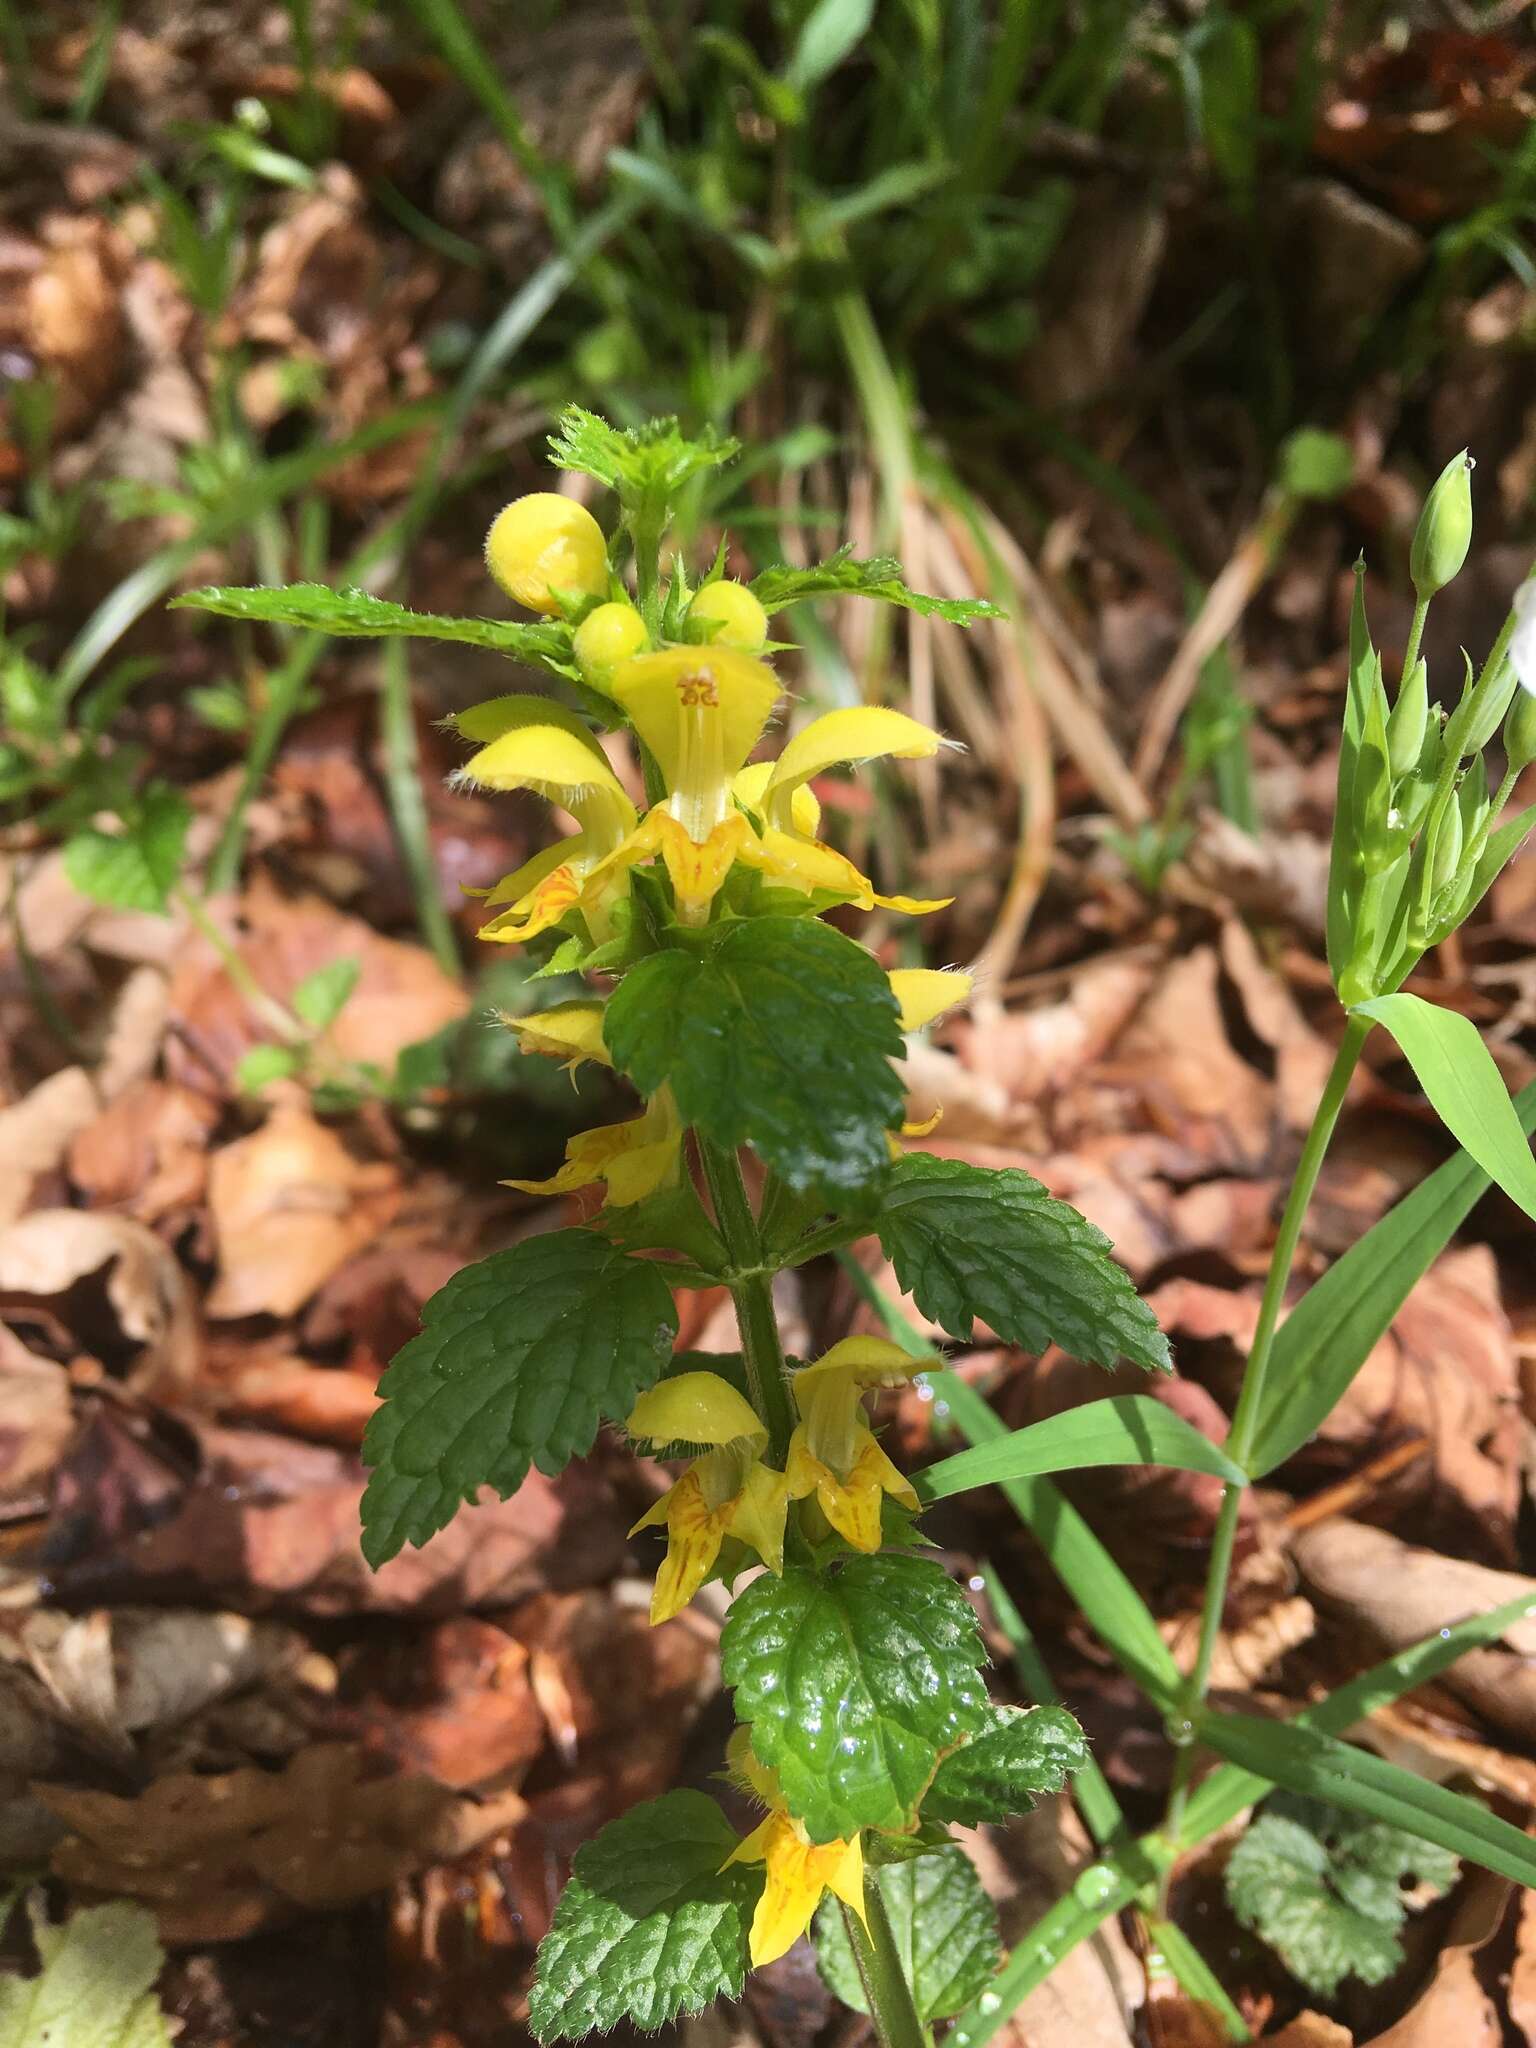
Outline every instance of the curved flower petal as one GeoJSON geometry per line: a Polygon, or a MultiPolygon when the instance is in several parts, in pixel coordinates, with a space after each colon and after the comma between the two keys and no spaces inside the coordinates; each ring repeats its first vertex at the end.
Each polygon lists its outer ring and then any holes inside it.
{"type": "Polygon", "coordinates": [[[604,1004],[571,1001],[527,1016],[505,1016],[500,1019],[517,1037],[523,1051],[561,1058],[572,1066],[585,1059],[611,1067],[613,1062],[603,1037],[604,1004]]]}
{"type": "Polygon", "coordinates": [[[574,814],[586,829],[612,844],[635,825],[636,810],[594,736],[570,714],[545,699],[508,697],[475,709],[486,715],[484,729],[497,722],[499,729],[458,771],[457,780],[476,786],[504,790],[527,788],[574,814]]]}
{"type": "Polygon", "coordinates": [[[775,823],[788,824],[788,801],[794,789],[836,764],[888,757],[909,759],[931,757],[942,745],[940,735],[903,713],[886,707],[853,707],[834,711],[812,721],[785,745],[767,781],[764,799],[775,823]]]}
{"type": "MultiPolygon", "coordinates": [[[[772,759],[749,763],[738,771],[732,782],[732,793],[739,805],[760,816],[764,813],[768,783],[777,764],[772,759]]],[[[791,830],[800,837],[814,839],[819,831],[821,816],[820,802],[808,785],[802,784],[794,788],[790,809],[791,830]]]]}
{"type": "Polygon", "coordinates": [[[729,1862],[763,1862],[766,1872],[764,1889],[756,1909],[749,1942],[753,1967],[761,1967],[783,1955],[807,1929],[824,1893],[830,1890],[864,1920],[864,1867],[860,1837],[823,1844],[810,1844],[788,1815],[776,1810],[733,1850],[729,1862]]]}
{"type": "Polygon", "coordinates": [[[782,686],[767,664],[742,652],[717,645],[668,648],[630,658],[615,665],[609,686],[662,768],[670,790],[681,786],[691,728],[710,727],[718,738],[720,770],[726,782],[737,773],[760,738],[782,686]]]}
{"type": "Polygon", "coordinates": [[[656,1442],[723,1445],[742,1437],[766,1444],[768,1432],[746,1398],[720,1375],[703,1370],[674,1374],[640,1396],[626,1423],[629,1434],[656,1442]]]}
{"type": "Polygon", "coordinates": [[[964,1002],[971,992],[974,977],[958,970],[898,969],[888,975],[892,992],[898,1003],[900,1029],[906,1033],[920,1030],[940,1016],[964,1002]]]}
{"type": "Polygon", "coordinates": [[[714,1566],[729,1526],[729,1505],[714,1510],[709,1506],[696,1467],[691,1467],[632,1528],[631,1535],[646,1526],[665,1525],[668,1533],[668,1549],[654,1584],[650,1615],[653,1627],[672,1618],[690,1602],[714,1566]]]}
{"type": "Polygon", "coordinates": [[[503,1183],[531,1194],[567,1193],[601,1180],[607,1183],[606,1203],[625,1207],[651,1194],[676,1175],[682,1132],[669,1097],[664,1092],[653,1099],[641,1116],[621,1123],[595,1127],[573,1137],[568,1143],[564,1163],[556,1174],[545,1180],[510,1179],[503,1183]]]}
{"type": "Polygon", "coordinates": [[[495,884],[482,898],[488,908],[507,904],[516,905],[533,891],[541,881],[561,865],[568,865],[575,869],[582,868],[587,852],[585,835],[576,833],[543,849],[495,884]]]}

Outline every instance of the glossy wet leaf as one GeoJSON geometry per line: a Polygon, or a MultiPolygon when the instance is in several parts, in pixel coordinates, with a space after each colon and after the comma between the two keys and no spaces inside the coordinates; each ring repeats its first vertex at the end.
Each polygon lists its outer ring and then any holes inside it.
{"type": "Polygon", "coordinates": [[[1073,1207],[1050,1196],[1041,1183],[1018,1169],[993,1170],[923,1153],[909,1153],[893,1165],[873,1223],[901,1285],[924,1313],[959,1341],[970,1342],[976,1318],[982,1318],[1003,1342],[1037,1354],[1053,1342],[1081,1358],[1112,1367],[1123,1356],[1147,1368],[1169,1368],[1168,1343],[1125,1271],[1112,1259],[1110,1240],[1073,1207]]]}
{"type": "Polygon", "coordinates": [[[886,975],[869,952],[831,927],[811,918],[772,916],[736,922],[707,952],[670,950],[651,955],[628,973],[604,1010],[604,1032],[616,1064],[646,1096],[670,1084],[683,1120],[729,1148],[747,1144],[792,1188],[862,1191],[885,1172],[889,1158],[887,1133],[901,1122],[905,1091],[892,1061],[903,1053],[896,1006],[886,975]]]}
{"type": "Polygon", "coordinates": [[[777,1771],[787,1804],[816,1842],[848,1837],[863,1826],[908,1829],[943,1754],[983,1724],[989,1704],[978,1671],[983,1652],[976,1619],[962,1592],[936,1563],[908,1555],[855,1556],[825,1572],[788,1568],[780,1582],[765,1573],[732,1604],[721,1641],[722,1671],[760,1760],[777,1771]]]}
{"type": "Polygon", "coordinates": [[[1002,1820],[1028,1810],[1037,1797],[1059,1791],[1069,1775],[1087,1764],[1088,1752],[1082,1729],[1064,1707],[1043,1705],[1030,1708],[991,1706],[981,1726],[963,1745],[944,1759],[923,1802],[924,1818],[970,1825],[1002,1820]]]}

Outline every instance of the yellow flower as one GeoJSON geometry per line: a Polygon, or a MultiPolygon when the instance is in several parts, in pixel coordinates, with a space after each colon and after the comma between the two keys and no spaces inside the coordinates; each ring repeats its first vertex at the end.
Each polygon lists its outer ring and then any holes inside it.
{"type": "MultiPolygon", "coordinates": [[[[677,1180],[683,1131],[669,1087],[660,1089],[639,1117],[615,1124],[595,1127],[572,1137],[567,1144],[564,1163],[556,1174],[544,1180],[511,1179],[503,1183],[528,1193],[550,1195],[571,1192],[599,1181],[606,1183],[605,1206],[627,1207],[677,1180]]],[[[576,1057],[594,1057],[588,1053],[578,1053],[576,1057]]]]}
{"type": "Polygon", "coordinates": [[[488,532],[485,548],[487,567],[498,584],[522,606],[546,614],[559,612],[559,596],[599,595],[609,587],[607,545],[596,519],[582,506],[560,494],[543,492],[519,497],[501,510],[488,532]]]}
{"type": "Polygon", "coordinates": [[[900,1029],[906,1034],[921,1030],[945,1013],[966,1001],[973,987],[973,977],[964,971],[949,969],[900,969],[889,972],[888,979],[898,1005],[900,1029]]]}
{"type": "Polygon", "coordinates": [[[824,1894],[830,1891],[865,1921],[864,1866],[861,1836],[814,1845],[785,1806],[776,1775],[755,1759],[746,1729],[737,1729],[727,1750],[731,1772],[769,1808],[768,1817],[739,1844],[726,1863],[762,1863],[765,1867],[765,1886],[754,1915],[749,1944],[753,1967],[761,1967],[783,1955],[808,1928],[824,1894]]]}
{"type": "Polygon", "coordinates": [[[877,906],[917,915],[944,907],[951,899],[925,899],[880,895],[852,863],[818,840],[819,806],[808,786],[811,778],[838,764],[887,757],[908,759],[932,757],[943,743],[935,732],[902,713],[881,707],[855,707],[828,713],[807,725],[766,768],[757,763],[737,777],[737,798],[762,817],[760,852],[754,863],[792,886],[838,893],[862,910],[877,906]]]}
{"type": "Polygon", "coordinates": [[[474,707],[454,719],[459,732],[482,743],[455,779],[497,790],[528,789],[568,812],[578,822],[578,833],[545,849],[495,886],[487,903],[510,906],[481,929],[481,938],[519,943],[557,923],[571,910],[581,909],[598,940],[608,936],[607,915],[624,882],[613,872],[594,886],[593,874],[636,825],[637,813],[595,738],[575,715],[547,699],[509,695],[474,707]]]}
{"type": "Polygon", "coordinates": [[[889,1495],[914,1513],[920,1505],[915,1492],[882,1449],[866,1421],[861,1397],[870,1389],[902,1385],[923,1367],[889,1340],[865,1337],[843,1339],[815,1362],[795,1374],[791,1385],[801,1420],[791,1439],[786,1468],[790,1496],[800,1500],[814,1493],[827,1521],[856,1549],[872,1553],[881,1547],[881,1495],[889,1495]]]}
{"type": "Polygon", "coordinates": [[[655,1584],[650,1612],[653,1626],[669,1620],[687,1605],[712,1570],[727,1536],[748,1545],[775,1574],[781,1574],[788,1498],[784,1475],[762,1464],[769,1434],[750,1404],[724,1379],[703,1370],[673,1375],[640,1397],[627,1423],[630,1434],[658,1443],[682,1442],[712,1445],[634,1526],[630,1534],[648,1526],[666,1525],[668,1550],[655,1584]]]}
{"type": "Polygon", "coordinates": [[[720,579],[702,586],[689,606],[688,618],[714,625],[717,629],[710,645],[733,647],[750,654],[760,653],[767,640],[767,615],[761,603],[749,589],[730,580],[720,579]]]}
{"type": "Polygon", "coordinates": [[[523,1051],[562,1059],[569,1070],[586,1059],[611,1067],[612,1060],[603,1037],[603,1003],[577,1001],[561,1004],[524,1016],[501,1015],[499,1020],[517,1036],[523,1051]]]}
{"type": "Polygon", "coordinates": [[[666,840],[704,850],[696,881],[684,873],[681,886],[674,856],[668,859],[680,916],[687,923],[704,923],[715,893],[730,870],[741,835],[730,784],[762,734],[781,687],[769,666],[733,648],[717,646],[673,647],[633,657],[614,666],[606,683],[661,769],[669,793],[645,820],[648,836],[631,850],[635,860],[666,850],[666,840]],[[669,835],[663,818],[670,818],[680,830],[669,835]]]}
{"type": "Polygon", "coordinates": [[[647,645],[648,635],[643,618],[633,606],[624,601],[610,601],[597,606],[582,622],[573,636],[572,650],[586,680],[604,690],[613,665],[640,652],[647,645]]]}

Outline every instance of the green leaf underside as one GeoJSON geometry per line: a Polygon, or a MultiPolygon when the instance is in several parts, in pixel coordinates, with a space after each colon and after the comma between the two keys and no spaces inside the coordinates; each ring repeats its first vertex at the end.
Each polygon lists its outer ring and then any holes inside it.
{"type": "Polygon", "coordinates": [[[733,924],[708,954],[671,950],[651,955],[628,973],[604,1010],[604,1033],[616,1063],[646,1096],[670,1083],[683,1120],[724,1146],[750,1145],[792,1188],[863,1190],[885,1171],[890,1156],[886,1133],[901,1123],[905,1091],[892,1062],[903,1054],[895,1001],[884,971],[863,947],[815,919],[771,916],[733,924]]]}
{"type": "Polygon", "coordinates": [[[1246,1473],[1182,1417],[1148,1396],[1119,1396],[1084,1404],[996,1440],[946,1458],[915,1476],[913,1484],[923,1500],[932,1501],[1003,1480],[1039,1476],[1061,1471],[1124,1465],[1158,1467],[1212,1474],[1233,1485],[1247,1485],[1246,1473]]]}
{"type": "MultiPolygon", "coordinates": [[[[995,1911],[962,1847],[955,1845],[880,1869],[877,1876],[907,1981],[912,1989],[919,2017],[925,2024],[954,2015],[992,1979],[1001,1959],[995,1911]]],[[[839,1905],[830,1897],[823,1902],[815,1922],[815,1941],[820,1971],[833,1995],[857,2012],[869,2012],[839,1905]]]]}
{"type": "Polygon", "coordinates": [[[1295,1723],[1271,1722],[1248,1716],[1217,1714],[1201,1723],[1201,1738],[1232,1762],[1289,1790],[1406,1831],[1522,1885],[1536,1887],[1536,1842],[1477,1803],[1334,1737],[1295,1723]]]}
{"type": "Polygon", "coordinates": [[[62,1926],[51,1926],[39,1903],[31,1905],[32,1930],[42,1968],[37,1976],[0,1975],[0,2048],[39,2048],[55,2042],[59,2048],[169,2048],[171,2038],[152,1987],[164,1961],[152,1914],[137,1905],[115,1902],[75,1912],[62,1926]]]}
{"type": "Polygon", "coordinates": [[[1382,1023],[1395,1039],[1434,1109],[1452,1134],[1483,1170],[1530,1216],[1536,1220],[1536,1160],[1490,1053],[1472,1020],[1405,992],[1377,997],[1358,1005],[1355,1013],[1382,1023]]]}
{"type": "Polygon", "coordinates": [[[1042,1184],[1018,1169],[993,1170],[921,1153],[909,1153],[893,1165],[874,1224],[900,1284],[922,1312],[963,1343],[971,1340],[975,1318],[982,1318],[1003,1342],[1039,1355],[1052,1341],[1076,1356],[1110,1367],[1123,1355],[1148,1369],[1169,1369],[1168,1343],[1125,1271],[1113,1261],[1109,1239],[1071,1206],[1050,1196],[1042,1184]]]}
{"type": "Polygon", "coordinates": [[[1068,1775],[1084,1767],[1089,1757],[1082,1730],[1068,1711],[1055,1705],[1021,1708],[993,1706],[977,1734],[943,1760],[923,1802],[924,1818],[975,1826],[1027,1811],[1034,1797],[1059,1792],[1068,1775]]]}
{"type": "Polygon", "coordinates": [[[978,1673],[982,1650],[976,1619],[964,1595],[935,1563],[908,1555],[857,1556],[823,1574],[790,1567],[780,1581],[766,1574],[747,1587],[730,1608],[722,1638],[722,1676],[735,1690],[737,1715],[751,1726],[756,1755],[778,1774],[786,1802],[815,1842],[846,1838],[862,1827],[909,1829],[942,1755],[983,1725],[989,1702],[978,1673]]]}
{"type": "Polygon", "coordinates": [[[660,1268],[628,1256],[591,1231],[571,1228],[526,1240],[459,1273],[424,1305],[422,1330],[397,1356],[379,1383],[384,1405],[370,1418],[362,1453],[372,1472],[362,1505],[365,1556],[375,1569],[408,1543],[422,1544],[485,1485],[507,1498],[522,1483],[531,1462],[550,1475],[590,1448],[600,1420],[626,1417],[638,1394],[657,1380],[678,1330],[673,1299],[660,1268]]]}
{"type": "Polygon", "coordinates": [[[767,568],[750,584],[753,593],[770,613],[811,598],[833,595],[854,595],[884,601],[926,616],[937,616],[956,624],[968,625],[977,619],[1003,616],[998,607],[985,600],[942,599],[909,590],[902,579],[901,564],[896,557],[882,556],[860,561],[853,558],[851,547],[845,546],[821,563],[802,570],[783,565],[767,568]]]}
{"type": "MultiPolygon", "coordinates": [[[[1301,1449],[1338,1403],[1377,1341],[1386,1333],[1417,1282],[1443,1250],[1489,1184],[1489,1177],[1465,1151],[1446,1162],[1395,1206],[1311,1286],[1277,1331],[1250,1467],[1255,1478],[1267,1474],[1301,1449]]],[[[1527,1135],[1536,1125],[1536,1083],[1515,1098],[1514,1109],[1527,1135]]]]}
{"type": "Polygon", "coordinates": [[[557,625],[425,614],[357,590],[335,591],[319,583],[299,583],[280,587],[213,586],[188,592],[172,600],[173,607],[199,610],[233,619],[321,632],[334,637],[387,638],[415,637],[482,646],[516,659],[569,663],[569,636],[557,625]]]}
{"type": "Polygon", "coordinates": [[[761,1868],[725,1864],[739,1839],[715,1801],[686,1788],[633,1808],[577,1851],[573,1871],[540,1949],[530,2000],[530,2025],[542,2043],[608,2031],[625,2018],[650,2031],[721,1996],[738,1997],[746,1975],[748,1931],[762,1884],[761,1868]]]}
{"type": "Polygon", "coordinates": [[[115,908],[163,913],[180,873],[192,812],[182,795],[167,786],[147,791],[136,818],[120,833],[108,833],[89,827],[72,836],[65,845],[63,859],[66,876],[74,888],[92,900],[115,908]]]}
{"type": "Polygon", "coordinates": [[[1372,1985],[1387,1980],[1404,1960],[1398,1935],[1411,1903],[1423,1906],[1455,1885],[1460,1867],[1457,1857],[1418,1836],[1283,1792],[1275,1796],[1238,1842],[1224,1872],[1225,1894],[1239,1922],[1274,1948],[1293,1975],[1315,1993],[1329,1998],[1351,1974],[1372,1985]]]}

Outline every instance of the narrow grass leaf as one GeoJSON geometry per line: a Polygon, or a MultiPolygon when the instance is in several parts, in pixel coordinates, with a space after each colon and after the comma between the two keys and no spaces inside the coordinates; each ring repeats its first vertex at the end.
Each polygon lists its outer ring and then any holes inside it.
{"type": "Polygon", "coordinates": [[[1431,1004],[1414,995],[1402,992],[1370,999],[1356,1007],[1356,1013],[1382,1023],[1394,1037],[1438,1115],[1475,1161],[1530,1216],[1536,1220],[1536,1160],[1494,1061],[1475,1025],[1466,1017],[1431,1004]]]}
{"type": "MultiPolygon", "coordinates": [[[[1093,1530],[1049,1478],[1036,1477],[1000,1481],[1002,1492],[1045,1553],[1050,1564],[1118,1662],[1156,1705],[1171,1712],[1183,1681],[1150,1611],[1093,1530]]],[[[932,1375],[935,1420],[947,1420],[974,1444],[991,1443],[1009,1434],[984,1397],[956,1374],[932,1375]]]]}
{"type": "Polygon", "coordinates": [[[1420,1836],[1521,1885],[1536,1888],[1536,1842],[1468,1797],[1452,1792],[1316,1728],[1240,1715],[1214,1715],[1201,1725],[1201,1739],[1242,1768],[1310,1798],[1322,1800],[1420,1836]]]}
{"type": "MultiPolygon", "coordinates": [[[[1305,1444],[1342,1397],[1377,1341],[1385,1334],[1414,1287],[1444,1249],[1490,1183],[1488,1175],[1465,1150],[1439,1168],[1355,1243],[1309,1290],[1278,1330],[1248,1466],[1257,1478],[1281,1465],[1305,1444]]],[[[1534,1082],[1515,1099],[1514,1110],[1526,1134],[1536,1127],[1536,1086],[1534,1082]]]]}
{"type": "Polygon", "coordinates": [[[1088,1403],[949,1457],[919,1474],[913,1484],[927,1502],[942,1499],[980,1486],[1070,1470],[1119,1465],[1158,1467],[1210,1474],[1236,1486],[1247,1485],[1246,1475],[1222,1450],[1181,1417],[1149,1396],[1119,1396],[1088,1403]]]}

